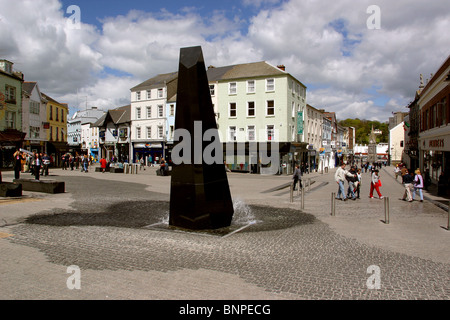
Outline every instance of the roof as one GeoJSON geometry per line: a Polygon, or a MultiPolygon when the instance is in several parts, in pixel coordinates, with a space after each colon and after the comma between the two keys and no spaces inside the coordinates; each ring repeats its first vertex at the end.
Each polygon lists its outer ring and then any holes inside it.
{"type": "Polygon", "coordinates": [[[31,95],[32,92],[37,83],[38,82],[24,82],[23,85],[23,90],[29,94],[31,95]]]}
{"type": "Polygon", "coordinates": [[[109,110],[96,121],[93,125],[94,126],[99,127],[103,126],[107,123],[105,122],[111,121],[115,124],[119,124],[126,123],[131,121],[131,105],[128,105],[114,109],[109,110]]]}
{"type": "MultiPolygon", "coordinates": [[[[226,80],[242,78],[259,77],[271,76],[286,75],[287,73],[276,67],[275,67],[264,61],[242,64],[223,67],[218,69],[224,69],[224,70],[216,70],[213,74],[220,73],[218,72],[222,71],[222,74],[218,80],[226,80]]],[[[214,68],[209,70],[216,69],[214,68]]]]}
{"type": "Polygon", "coordinates": [[[166,85],[166,83],[178,78],[178,72],[170,72],[172,73],[160,74],[158,75],[145,81],[130,89],[131,91],[135,91],[139,90],[146,89],[160,88],[166,85]]]}

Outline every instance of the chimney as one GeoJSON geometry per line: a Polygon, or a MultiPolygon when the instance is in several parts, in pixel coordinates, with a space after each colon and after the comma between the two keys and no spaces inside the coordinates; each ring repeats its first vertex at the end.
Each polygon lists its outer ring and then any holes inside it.
{"type": "Polygon", "coordinates": [[[283,71],[286,71],[285,68],[286,70],[285,65],[277,65],[278,68],[283,71]]]}

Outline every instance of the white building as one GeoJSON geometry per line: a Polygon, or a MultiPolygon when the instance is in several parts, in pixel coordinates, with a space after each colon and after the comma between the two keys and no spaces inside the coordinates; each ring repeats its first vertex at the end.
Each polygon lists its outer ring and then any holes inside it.
{"type": "Polygon", "coordinates": [[[131,89],[131,145],[132,153],[130,156],[134,163],[143,157],[146,161],[150,155],[153,161],[165,157],[167,145],[166,146],[167,139],[166,135],[167,129],[167,116],[166,114],[167,100],[176,94],[178,74],[176,71],[171,73],[161,74],[147,80],[131,89]]]}
{"type": "Polygon", "coordinates": [[[23,82],[23,89],[22,112],[22,131],[26,134],[24,144],[24,148],[31,151],[40,152],[45,152],[45,142],[47,139],[47,133],[44,129],[43,124],[47,122],[47,114],[46,105],[47,101],[40,92],[37,82],[23,82]]]}
{"type": "Polygon", "coordinates": [[[405,137],[404,122],[401,122],[389,130],[389,143],[388,147],[391,163],[395,164],[402,161],[402,156],[404,149],[405,137]]]}
{"type": "Polygon", "coordinates": [[[89,143],[85,138],[85,146],[82,145],[82,126],[87,127],[86,124],[93,124],[101,117],[105,114],[105,112],[95,107],[90,108],[92,109],[83,110],[75,112],[67,121],[67,142],[69,146],[69,151],[73,153],[86,154],[90,152],[89,143]]]}

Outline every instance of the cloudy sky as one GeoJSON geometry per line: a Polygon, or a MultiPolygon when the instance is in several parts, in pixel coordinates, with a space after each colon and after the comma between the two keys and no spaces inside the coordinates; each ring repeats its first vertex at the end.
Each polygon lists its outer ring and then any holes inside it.
{"type": "Polygon", "coordinates": [[[413,98],[422,73],[425,80],[438,69],[450,53],[450,8],[448,0],[421,1],[417,0],[228,0],[224,1],[184,0],[151,1],[137,0],[0,0],[0,58],[15,62],[14,68],[25,73],[25,81],[37,81],[42,91],[59,101],[69,103],[71,113],[80,108],[95,106],[106,110],[130,103],[130,88],[158,74],[177,71],[180,47],[202,45],[206,65],[223,66],[264,60],[274,65],[284,64],[288,72],[307,86],[307,102],[314,107],[336,112],[339,119],[353,118],[386,121],[393,111],[408,111],[405,107],[413,98]],[[373,11],[371,5],[376,5],[379,11],[373,11]]]}

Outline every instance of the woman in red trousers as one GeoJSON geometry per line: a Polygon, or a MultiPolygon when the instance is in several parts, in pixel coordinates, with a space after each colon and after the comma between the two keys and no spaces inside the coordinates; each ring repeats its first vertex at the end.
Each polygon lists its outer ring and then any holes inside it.
{"type": "Polygon", "coordinates": [[[381,187],[381,182],[379,178],[379,172],[378,170],[374,170],[372,174],[369,199],[370,198],[373,198],[373,194],[374,188],[378,194],[379,198],[382,199],[384,198],[381,193],[379,189],[380,185],[381,187]]]}

